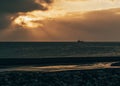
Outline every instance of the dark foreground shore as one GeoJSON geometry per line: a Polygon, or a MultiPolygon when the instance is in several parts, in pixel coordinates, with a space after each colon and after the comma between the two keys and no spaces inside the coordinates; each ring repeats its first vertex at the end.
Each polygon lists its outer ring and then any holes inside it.
{"type": "MultiPolygon", "coordinates": [[[[108,69],[103,69],[85,70],[77,70],[69,71],[53,72],[49,72],[31,71],[32,72],[24,71],[12,71],[0,72],[0,86],[119,86],[120,84],[120,68],[113,68],[115,69],[110,68],[108,69]]],[[[3,68],[8,67],[6,66],[11,66],[11,67],[15,66],[40,65],[53,65],[70,64],[70,65],[77,64],[82,64],[98,62],[118,62],[120,61],[120,57],[85,57],[81,58],[77,57],[68,57],[64,58],[43,58],[45,59],[36,58],[32,59],[34,58],[29,59],[25,58],[15,59],[16,58],[4,59],[0,59],[0,67],[3,68]]],[[[114,64],[111,65],[114,66],[114,64]]]]}
{"type": "Polygon", "coordinates": [[[116,62],[120,61],[120,56],[113,56],[109,57],[63,57],[49,58],[1,58],[0,61],[0,67],[5,66],[9,66],[20,65],[18,66],[23,65],[25,66],[30,65],[60,65],[64,64],[62,65],[67,64],[72,64],[70,65],[77,64],[84,64],[88,63],[103,62],[116,62]]]}
{"type": "Polygon", "coordinates": [[[117,63],[114,63],[110,66],[120,66],[120,62],[115,62],[117,63]]]}
{"type": "Polygon", "coordinates": [[[80,71],[76,70],[72,71],[56,72],[29,72],[17,71],[5,72],[1,72],[0,75],[0,86],[119,86],[120,84],[120,69],[97,69],[95,70],[82,70],[80,71]]]}

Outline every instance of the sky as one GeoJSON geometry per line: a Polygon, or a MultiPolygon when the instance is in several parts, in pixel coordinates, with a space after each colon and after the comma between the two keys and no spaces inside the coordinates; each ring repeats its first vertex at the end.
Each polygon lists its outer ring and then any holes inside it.
{"type": "Polygon", "coordinates": [[[89,41],[120,41],[120,0],[0,0],[0,41],[51,41],[74,41],[78,40],[89,41]]]}

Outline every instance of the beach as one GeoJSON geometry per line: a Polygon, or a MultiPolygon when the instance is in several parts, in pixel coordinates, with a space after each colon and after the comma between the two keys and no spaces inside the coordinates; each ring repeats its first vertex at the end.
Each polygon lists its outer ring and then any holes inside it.
{"type": "Polygon", "coordinates": [[[120,67],[118,66],[111,66],[111,65],[116,63],[119,61],[120,61],[119,57],[99,57],[90,58],[90,59],[86,57],[87,58],[81,58],[76,57],[72,58],[61,58],[43,59],[30,59],[26,58],[22,59],[1,59],[0,62],[1,65],[4,64],[4,67],[1,67],[1,69],[8,68],[5,70],[1,70],[0,75],[0,86],[117,86],[120,84],[119,79],[120,81],[120,67]],[[5,66],[6,64],[6,68],[5,66]]]}
{"type": "Polygon", "coordinates": [[[22,71],[18,71],[4,72],[0,73],[0,86],[118,86],[120,84],[119,79],[120,81],[120,69],[97,69],[95,70],[80,70],[82,71],[76,70],[72,71],[56,72],[41,72],[37,71],[33,72],[22,71]]]}

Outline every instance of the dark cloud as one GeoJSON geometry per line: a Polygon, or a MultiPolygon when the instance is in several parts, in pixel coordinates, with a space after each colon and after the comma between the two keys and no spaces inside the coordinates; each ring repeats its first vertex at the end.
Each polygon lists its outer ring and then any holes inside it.
{"type": "Polygon", "coordinates": [[[4,29],[9,26],[11,22],[10,15],[8,14],[0,14],[0,29],[4,29]]]}
{"type": "Polygon", "coordinates": [[[38,0],[41,1],[48,3],[51,3],[55,0],[38,0]]]}
{"type": "Polygon", "coordinates": [[[47,10],[48,10],[49,5],[54,1],[52,0],[38,0],[39,2],[40,3],[36,3],[35,0],[0,0],[0,29],[4,29],[10,25],[12,21],[10,18],[11,15],[13,15],[13,16],[19,12],[29,12],[35,10],[44,10],[42,11],[47,10]],[[46,4],[48,5],[46,6],[44,6],[43,3],[46,4]]]}
{"type": "MultiPolygon", "coordinates": [[[[35,3],[35,0],[0,0],[0,13],[9,13],[22,12],[26,12],[34,10],[45,10],[48,8],[46,7],[45,7],[41,4],[35,3]]],[[[45,2],[43,3],[47,3],[48,4],[52,2],[51,0],[41,0],[45,2]]]]}

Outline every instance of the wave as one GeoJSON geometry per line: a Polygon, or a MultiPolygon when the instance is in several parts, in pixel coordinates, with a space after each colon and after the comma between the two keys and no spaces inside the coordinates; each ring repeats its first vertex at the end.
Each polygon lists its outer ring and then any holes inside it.
{"type": "Polygon", "coordinates": [[[110,65],[116,62],[99,62],[97,63],[91,64],[87,64],[73,65],[59,65],[45,66],[23,66],[10,68],[6,68],[0,69],[0,72],[11,71],[32,71],[47,72],[56,72],[61,71],[76,70],[89,70],[98,69],[113,68],[120,68],[119,66],[112,66],[110,65]]]}

